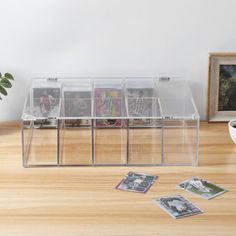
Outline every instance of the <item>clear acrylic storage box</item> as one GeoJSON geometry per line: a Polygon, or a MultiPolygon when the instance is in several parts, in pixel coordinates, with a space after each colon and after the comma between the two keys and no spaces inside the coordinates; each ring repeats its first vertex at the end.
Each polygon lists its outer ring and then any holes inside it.
{"type": "Polygon", "coordinates": [[[23,163],[24,167],[42,166],[76,166],[119,165],[196,165],[198,160],[198,146],[199,116],[189,88],[186,82],[178,79],[160,78],[78,78],[68,79],[33,79],[32,84],[26,99],[22,117],[22,139],[23,163]]]}

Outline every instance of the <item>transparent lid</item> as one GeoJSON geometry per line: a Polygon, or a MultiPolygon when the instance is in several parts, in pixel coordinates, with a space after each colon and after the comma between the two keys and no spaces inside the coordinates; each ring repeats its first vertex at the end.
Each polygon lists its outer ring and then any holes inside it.
{"type": "Polygon", "coordinates": [[[198,119],[199,115],[191,93],[190,89],[188,85],[185,81],[178,79],[157,79],[156,82],[156,92],[160,103],[162,115],[163,118],[180,119],[198,119]]]}
{"type": "Polygon", "coordinates": [[[168,119],[200,119],[189,88],[186,82],[179,79],[174,79],[143,78],[132,77],[130,78],[114,78],[65,78],[33,79],[32,84],[26,99],[22,117],[23,120],[33,120],[50,118],[57,119],[155,119],[159,119],[163,118],[168,119]]]}
{"type": "Polygon", "coordinates": [[[61,99],[59,98],[54,98],[50,95],[43,95],[42,97],[38,98],[31,98],[29,93],[27,97],[27,99],[24,107],[24,111],[22,115],[22,119],[25,120],[42,120],[50,118],[51,119],[57,119],[60,115],[61,99]]]}

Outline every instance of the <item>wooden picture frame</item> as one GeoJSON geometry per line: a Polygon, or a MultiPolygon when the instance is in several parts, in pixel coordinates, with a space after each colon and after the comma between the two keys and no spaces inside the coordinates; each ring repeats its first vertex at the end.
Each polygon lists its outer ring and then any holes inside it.
{"type": "Polygon", "coordinates": [[[236,118],[236,53],[209,53],[209,67],[208,90],[208,122],[227,122],[232,119],[236,118]]]}

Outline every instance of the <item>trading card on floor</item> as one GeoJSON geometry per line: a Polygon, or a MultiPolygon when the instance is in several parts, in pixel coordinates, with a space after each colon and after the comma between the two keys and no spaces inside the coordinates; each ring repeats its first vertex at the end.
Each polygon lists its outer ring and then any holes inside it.
{"type": "Polygon", "coordinates": [[[210,182],[204,179],[197,177],[193,177],[191,178],[186,180],[178,184],[178,187],[186,190],[187,191],[200,196],[203,198],[208,200],[220,195],[228,191],[228,190],[224,188],[210,182]]]}
{"type": "Polygon", "coordinates": [[[142,193],[146,193],[156,180],[157,180],[158,176],[141,173],[129,172],[116,187],[116,189],[124,190],[129,191],[142,193]]]}
{"type": "Polygon", "coordinates": [[[121,126],[122,122],[121,123],[121,119],[112,119],[112,117],[120,117],[121,115],[121,91],[120,89],[110,88],[99,88],[95,89],[95,112],[97,117],[110,117],[107,119],[97,119],[96,122],[96,126],[107,127],[114,127],[121,126]]]}
{"type": "Polygon", "coordinates": [[[203,213],[203,211],[194,204],[182,196],[177,194],[178,195],[173,195],[161,197],[154,199],[154,203],[155,203],[158,205],[165,211],[174,218],[177,219],[194,215],[203,213]]]}

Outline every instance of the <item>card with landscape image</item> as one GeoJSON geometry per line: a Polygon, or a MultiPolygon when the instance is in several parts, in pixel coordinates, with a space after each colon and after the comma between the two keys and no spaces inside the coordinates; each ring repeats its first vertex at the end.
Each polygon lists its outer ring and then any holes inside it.
{"type": "Polygon", "coordinates": [[[197,177],[193,177],[191,178],[186,180],[178,184],[177,187],[178,187],[192,193],[201,197],[208,200],[220,195],[228,191],[228,190],[207,180],[197,177]]]}

